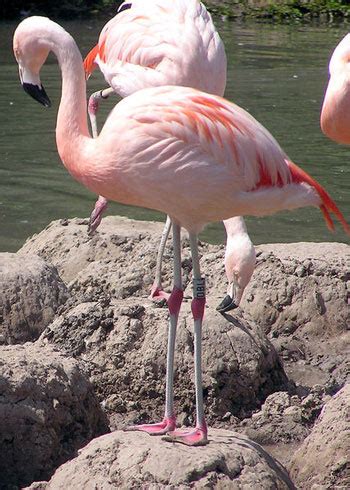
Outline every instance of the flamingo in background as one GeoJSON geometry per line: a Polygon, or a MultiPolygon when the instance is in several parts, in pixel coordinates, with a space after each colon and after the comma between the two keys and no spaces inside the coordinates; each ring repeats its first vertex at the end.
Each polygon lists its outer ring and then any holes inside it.
{"type": "MultiPolygon", "coordinates": [[[[98,44],[89,52],[84,61],[85,72],[88,78],[96,67],[99,67],[110,87],[92,94],[89,100],[88,109],[93,136],[98,136],[96,116],[100,101],[115,93],[123,97],[131,94],[143,88],[168,85],[188,86],[222,96],[225,90],[227,65],[224,46],[208,12],[203,4],[197,0],[154,0],[146,2],[142,0],[121,3],[115,17],[106,24],[100,34],[98,44]]],[[[222,313],[238,306],[243,292],[253,273],[255,264],[255,250],[247,232],[243,219],[239,217],[234,217],[224,222],[230,246],[226,251],[225,262],[231,262],[229,276],[229,291],[238,293],[234,296],[227,295],[217,308],[222,313]],[[238,233],[236,244],[232,235],[235,229],[238,233]]],[[[151,298],[167,298],[170,296],[162,290],[161,281],[162,260],[166,243],[171,227],[171,221],[168,216],[160,243],[157,258],[155,278],[151,291],[151,298]]],[[[100,224],[103,212],[109,201],[100,195],[90,218],[88,232],[92,233],[100,224]]]]}
{"type": "Polygon", "coordinates": [[[86,110],[86,83],[81,55],[73,38],[59,25],[43,17],[30,17],[21,22],[15,31],[13,45],[23,88],[32,96],[46,106],[50,102],[41,84],[39,72],[50,50],[56,55],[62,72],[62,95],[57,118],[56,139],[60,158],[70,174],[93,192],[119,202],[158,210],[170,216],[173,225],[174,277],[173,289],[168,301],[170,320],[168,340],[165,412],[163,422],[130,427],[153,434],[167,434],[168,439],[190,445],[202,445],[208,442],[203,401],[201,359],[201,343],[202,323],[205,306],[205,280],[201,276],[198,251],[197,236],[206,223],[225,220],[233,216],[252,215],[260,216],[274,213],[279,210],[310,206],[319,206],[329,228],[333,229],[332,212],[340,221],[346,233],[350,234],[350,228],[343,216],[324,188],[290,160],[267,130],[242,108],[219,97],[187,87],[167,86],[144,89],[134,93],[117,104],[106,121],[98,137],[93,139],[89,134],[86,110]],[[193,264],[193,299],[195,379],[196,405],[196,426],[183,431],[176,429],[173,392],[174,360],[176,330],[183,294],[181,274],[181,258],[180,235],[181,226],[188,230],[193,264]]]}
{"type": "Polygon", "coordinates": [[[335,49],[330,60],[329,67],[330,78],[323,102],[320,121],[322,130],[325,135],[336,142],[343,144],[350,144],[350,34],[347,34],[340,42],[335,49]]]}

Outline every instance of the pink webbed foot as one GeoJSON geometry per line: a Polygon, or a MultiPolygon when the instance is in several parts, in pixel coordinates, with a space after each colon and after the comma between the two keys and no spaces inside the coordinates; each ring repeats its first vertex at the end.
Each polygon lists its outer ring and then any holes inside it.
{"type": "Polygon", "coordinates": [[[149,299],[156,300],[165,299],[167,302],[171,294],[165,292],[161,287],[162,286],[156,283],[153,283],[150,294],[149,299]]]}
{"type": "Polygon", "coordinates": [[[96,200],[95,206],[90,216],[90,218],[88,226],[88,235],[92,235],[96,230],[101,222],[103,213],[107,207],[108,205],[108,200],[101,196],[100,195],[97,201],[96,200]]]}
{"type": "Polygon", "coordinates": [[[171,417],[165,417],[162,422],[151,424],[143,424],[139,425],[129,426],[124,429],[126,431],[140,431],[148,433],[150,435],[165,435],[170,431],[174,431],[176,427],[176,421],[175,416],[171,417]]]}
{"type": "Polygon", "coordinates": [[[191,446],[202,446],[208,444],[207,431],[207,426],[202,426],[204,427],[199,427],[186,429],[182,429],[176,430],[170,432],[162,439],[169,442],[176,442],[191,446]]]}

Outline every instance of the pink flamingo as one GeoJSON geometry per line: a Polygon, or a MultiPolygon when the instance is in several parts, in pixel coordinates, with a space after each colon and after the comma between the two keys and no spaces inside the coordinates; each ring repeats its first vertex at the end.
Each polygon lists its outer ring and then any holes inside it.
{"type": "Polygon", "coordinates": [[[168,86],[141,90],[124,99],[114,108],[97,138],[91,138],[88,130],[85,93],[86,85],[81,55],[72,37],[57,24],[44,17],[30,17],[21,22],[14,33],[14,49],[23,88],[43,105],[50,103],[39,78],[40,69],[50,51],[56,55],[62,72],[62,95],[58,113],[56,135],[58,151],[63,163],[72,176],[95,193],[119,202],[158,210],[170,216],[173,224],[174,272],[173,289],[168,301],[170,316],[168,342],[165,411],[164,418],[160,423],[132,426],[131,430],[145,431],[150,434],[167,434],[168,439],[190,445],[202,445],[207,443],[207,428],[204,415],[201,362],[201,336],[205,302],[205,280],[201,276],[197,243],[197,235],[206,223],[244,215],[267,215],[281,210],[309,206],[319,206],[329,228],[333,229],[331,211],[339,219],[346,233],[350,234],[350,229],[343,216],[324,188],[290,160],[267,130],[243,109],[219,97],[186,87],[168,86]],[[189,233],[193,267],[193,300],[196,409],[196,427],[184,431],[176,429],[173,393],[173,375],[176,329],[182,298],[180,231],[183,226],[189,233]]]}
{"type": "Polygon", "coordinates": [[[335,141],[342,144],[350,144],[350,75],[349,71],[350,49],[350,34],[347,34],[340,42],[335,49],[330,60],[329,67],[330,77],[321,112],[321,129],[326,136],[335,141]]]}
{"type": "MultiPolygon", "coordinates": [[[[89,52],[84,61],[84,68],[88,78],[98,65],[110,87],[92,94],[89,100],[88,108],[93,136],[98,136],[96,116],[100,101],[115,93],[123,97],[131,94],[141,89],[156,86],[171,85],[188,86],[222,96],[225,90],[227,65],[224,46],[208,12],[203,4],[196,0],[154,0],[146,2],[142,0],[122,3],[118,10],[117,15],[106,24],[100,34],[98,44],[89,52]]],[[[238,234],[236,243],[227,235],[231,245],[225,259],[232,264],[229,274],[229,291],[238,293],[233,297],[227,296],[218,307],[219,311],[224,312],[238,306],[245,287],[248,283],[254,270],[255,260],[255,251],[242,218],[234,217],[224,222],[229,234],[236,230],[238,234]],[[246,247],[239,250],[238,245],[246,247]]],[[[167,298],[170,296],[162,290],[161,281],[162,260],[166,243],[171,227],[171,221],[168,216],[157,255],[155,279],[151,291],[151,298],[167,298]]],[[[99,196],[89,222],[89,234],[98,228],[108,201],[103,196],[99,196]]]]}
{"type": "MultiPolygon", "coordinates": [[[[153,0],[146,2],[142,0],[135,0],[131,2],[122,2],[115,17],[106,24],[100,34],[98,44],[89,52],[84,61],[87,79],[98,65],[110,87],[96,92],[90,96],[88,109],[93,137],[98,135],[96,116],[100,101],[115,93],[123,97],[131,94],[140,89],[156,86],[173,85],[189,86],[222,96],[225,90],[227,65],[224,46],[208,12],[203,4],[196,0],[153,0]]],[[[160,288],[161,263],[166,241],[171,227],[171,222],[168,218],[164,231],[158,254],[156,280],[151,293],[152,297],[166,296],[160,288]]],[[[109,202],[100,195],[90,218],[88,232],[92,233],[99,225],[104,211],[109,202]]]]}

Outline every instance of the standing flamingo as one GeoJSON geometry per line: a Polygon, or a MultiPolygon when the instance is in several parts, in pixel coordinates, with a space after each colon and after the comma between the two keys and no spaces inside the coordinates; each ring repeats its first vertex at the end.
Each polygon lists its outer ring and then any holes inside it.
{"type": "MultiPolygon", "coordinates": [[[[188,86],[222,96],[225,90],[227,65],[224,46],[208,12],[203,4],[197,0],[136,0],[122,3],[115,16],[102,29],[98,43],[89,53],[84,60],[84,68],[88,78],[95,68],[99,67],[110,87],[92,94],[89,100],[88,108],[93,136],[98,136],[96,116],[100,101],[115,93],[123,97],[143,88],[166,85],[188,86]]],[[[224,224],[239,233],[237,245],[229,248],[230,253],[226,252],[226,261],[231,261],[236,274],[229,280],[229,291],[243,291],[249,281],[254,270],[255,262],[255,251],[242,218],[233,216],[232,223],[228,220],[224,224]],[[241,260],[240,255],[246,257],[246,261],[241,260]],[[238,244],[243,248],[238,250],[238,244]]],[[[158,251],[155,278],[151,291],[151,298],[169,298],[168,294],[163,291],[161,283],[162,258],[171,226],[171,221],[168,216],[158,251]]],[[[97,229],[109,201],[100,195],[91,214],[88,230],[90,233],[97,229]]],[[[218,306],[218,310],[223,312],[238,306],[241,298],[241,296],[226,297],[224,302],[218,306]]]]}
{"type": "Polygon", "coordinates": [[[335,49],[332,55],[329,65],[330,78],[324,99],[321,114],[321,129],[326,136],[335,141],[342,144],[350,144],[350,34],[347,34],[340,42],[335,49]]]}
{"type": "Polygon", "coordinates": [[[95,193],[122,203],[155,209],[165,213],[171,217],[173,229],[174,267],[174,284],[168,303],[170,314],[167,361],[165,414],[162,423],[138,425],[131,428],[153,434],[168,434],[167,438],[189,445],[202,445],[207,443],[207,428],[204,415],[201,362],[201,337],[205,300],[205,280],[201,277],[197,241],[197,236],[206,223],[248,214],[259,216],[271,214],[279,210],[310,206],[319,206],[329,227],[333,230],[332,211],[350,235],[350,228],[338,208],[324,189],[304,171],[291,162],[270,133],[247,112],[222,98],[187,87],[167,86],[141,90],[124,99],[114,108],[97,138],[91,138],[88,130],[85,93],[86,85],[81,55],[72,37],[57,24],[44,17],[30,17],[20,23],[14,34],[14,49],[23,88],[36,99],[45,105],[49,102],[39,77],[40,69],[50,51],[56,55],[62,72],[62,95],[57,118],[56,139],[59,154],[63,163],[72,176],[95,193]],[[196,409],[196,427],[182,431],[176,429],[173,392],[173,375],[176,329],[183,296],[181,273],[180,227],[188,230],[193,264],[193,300],[196,409]]]}
{"type": "MultiPolygon", "coordinates": [[[[115,93],[123,97],[131,94],[140,89],[156,86],[173,85],[188,86],[219,95],[223,95],[225,90],[227,65],[224,46],[208,12],[203,4],[197,0],[133,0],[132,4],[126,1],[121,4],[115,17],[106,24],[100,34],[98,44],[89,52],[84,61],[84,67],[88,78],[95,68],[99,67],[110,87],[96,92],[90,96],[88,108],[93,136],[98,135],[96,116],[100,101],[115,93]]],[[[168,219],[158,255],[158,263],[156,281],[152,290],[152,296],[162,295],[160,284],[161,262],[166,240],[172,223],[168,219]]],[[[91,215],[88,230],[90,234],[99,226],[103,212],[109,203],[104,197],[100,196],[91,215]]]]}

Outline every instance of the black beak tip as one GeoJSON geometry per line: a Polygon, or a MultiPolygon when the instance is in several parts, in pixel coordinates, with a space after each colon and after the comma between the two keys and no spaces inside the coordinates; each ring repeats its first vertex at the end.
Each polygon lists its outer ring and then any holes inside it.
{"type": "Polygon", "coordinates": [[[228,295],[226,295],[224,299],[222,301],[217,307],[216,310],[220,312],[221,313],[225,313],[238,307],[238,305],[236,305],[233,299],[228,295]]]}
{"type": "Polygon", "coordinates": [[[51,107],[51,102],[43,86],[41,86],[29,83],[24,83],[22,84],[24,91],[30,95],[30,96],[43,105],[48,108],[51,107]]]}

